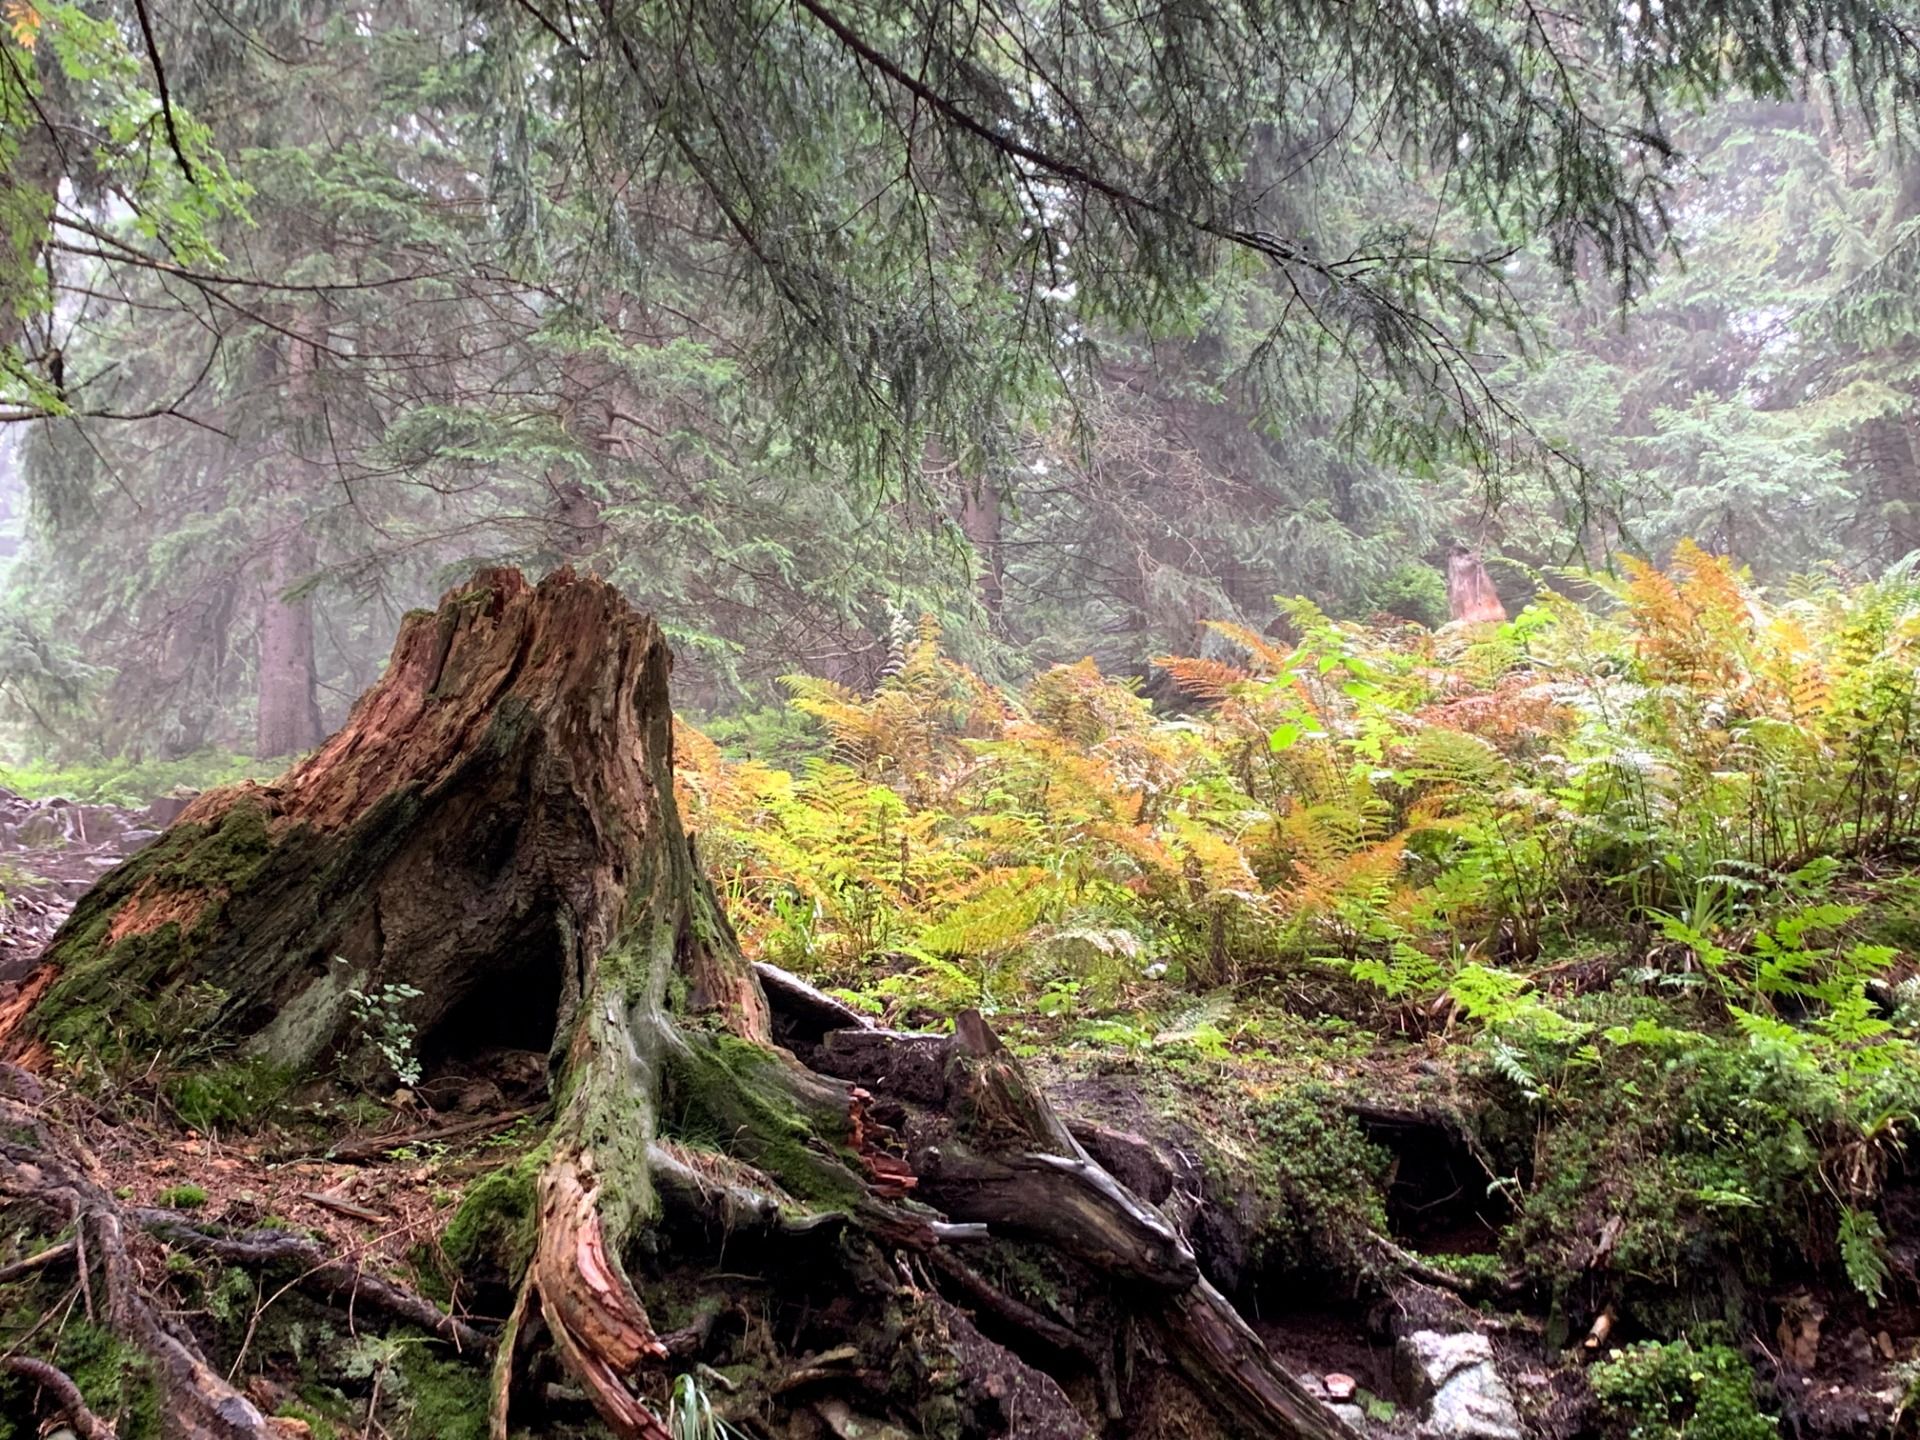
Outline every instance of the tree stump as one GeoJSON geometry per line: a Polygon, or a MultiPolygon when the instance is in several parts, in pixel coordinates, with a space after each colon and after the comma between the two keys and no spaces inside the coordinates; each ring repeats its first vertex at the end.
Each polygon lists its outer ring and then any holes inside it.
{"type": "MultiPolygon", "coordinates": [[[[553,1120],[542,1144],[515,1169],[527,1245],[512,1318],[496,1343],[493,1433],[505,1440],[509,1413],[540,1401],[523,1379],[536,1355],[554,1356],[616,1436],[665,1437],[658,1397],[703,1344],[699,1326],[662,1335],[630,1276],[637,1253],[670,1254],[690,1230],[772,1238],[768,1264],[794,1263],[821,1293],[797,1297],[861,1351],[887,1346],[915,1380],[801,1363],[766,1387],[770,1404],[800,1404],[819,1384],[854,1390],[813,1406],[822,1423],[881,1404],[918,1414],[923,1433],[1086,1436],[1126,1414],[1116,1376],[1158,1366],[1181,1376],[1194,1411],[1219,1435],[1338,1437],[1349,1430],[1273,1361],[1169,1224],[1086,1155],[977,1014],[946,1038],[877,1032],[789,977],[774,986],[786,1042],[812,1056],[816,1071],[774,1041],[768,991],[741,953],[674,807],[668,649],[658,628],[601,581],[558,572],[537,585],[495,568],[406,619],[387,670],[336,734],[277,781],[209,791],[151,846],[102,880],[51,944],[33,999],[0,1041],[27,1068],[53,1049],[134,1055],[180,1046],[183,1027],[242,1062],[315,1072],[379,1065],[364,1022],[370,1000],[390,1008],[427,1062],[508,1043],[548,1053],[553,1120]],[[967,1267],[964,1248],[985,1238],[1046,1250],[1129,1324],[1090,1334],[1002,1295],[967,1267]],[[1014,1346],[984,1339],[942,1288],[1014,1346]],[[892,1075],[921,1077],[893,1094],[892,1075]],[[953,1364],[921,1361],[931,1345],[953,1364]]],[[[206,1366],[170,1356],[171,1402],[198,1434],[265,1435],[264,1422],[206,1366]]],[[[0,1187],[19,1194],[70,1172],[22,1142],[0,1167],[0,1187]]],[[[111,1198],[75,1177],[61,1190],[63,1209],[113,1219],[111,1198]]],[[[706,1321],[731,1302],[720,1283],[706,1321]]]]}

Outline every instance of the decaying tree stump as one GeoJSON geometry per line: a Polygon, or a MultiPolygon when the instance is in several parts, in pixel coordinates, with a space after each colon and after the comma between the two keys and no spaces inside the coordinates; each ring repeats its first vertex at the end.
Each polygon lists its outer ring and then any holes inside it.
{"type": "MultiPolygon", "coordinates": [[[[699,868],[673,802],[668,650],[659,630],[601,582],[560,573],[532,587],[513,571],[487,570],[404,624],[385,677],[359,701],[343,729],[278,781],[207,793],[153,846],[106,877],[71,916],[4,1045],[28,1069],[53,1047],[125,1054],[168,1050],[185,1024],[236,1062],[318,1071],[376,1064],[362,1023],[368,996],[394,1008],[428,1062],[507,1043],[548,1052],[554,1111],[545,1141],[519,1165],[530,1237],[511,1322],[495,1340],[494,1435],[540,1397],[524,1378],[540,1355],[553,1355],[617,1436],[663,1437],[659,1401],[674,1372],[688,1368],[729,1300],[722,1281],[698,1323],[661,1334],[631,1277],[705,1228],[743,1245],[760,1235],[823,1290],[803,1299],[858,1346],[941,1347],[963,1380],[928,1362],[944,1398],[931,1434],[1089,1435],[1128,1414],[1119,1375],[1168,1366],[1221,1435],[1333,1437],[1352,1433],[1283,1370],[1203,1274],[1182,1235],[1090,1158],[976,1014],[942,1037],[882,1033],[794,980],[747,965],[699,868]],[[1027,1245],[1071,1268],[1119,1324],[1080,1329],[1005,1295],[968,1265],[969,1245],[1027,1245]],[[943,1289],[1014,1346],[984,1339],[943,1289]]],[[[48,1153],[55,1136],[0,1151],[0,1190],[62,1210],[110,1265],[120,1226],[143,1226],[171,1243],[272,1252],[272,1239],[193,1236],[183,1220],[120,1211],[83,1170],[48,1153]]],[[[144,1307],[125,1266],[111,1277],[130,1339],[157,1354],[179,1430],[196,1436],[268,1435],[267,1423],[144,1307]]],[[[813,1406],[832,1432],[863,1404],[907,1405],[881,1351],[869,1370],[800,1363],[766,1388],[772,1403],[845,1379],[855,1392],[813,1406]]],[[[417,1297],[386,1295],[390,1312],[420,1321],[417,1297]]],[[[344,1274],[317,1261],[305,1268],[325,1288],[344,1274]]]]}
{"type": "Polygon", "coordinates": [[[1447,583],[1450,617],[1455,622],[1473,623],[1504,622],[1508,617],[1484,564],[1478,555],[1463,545],[1455,545],[1448,556],[1447,583]]]}

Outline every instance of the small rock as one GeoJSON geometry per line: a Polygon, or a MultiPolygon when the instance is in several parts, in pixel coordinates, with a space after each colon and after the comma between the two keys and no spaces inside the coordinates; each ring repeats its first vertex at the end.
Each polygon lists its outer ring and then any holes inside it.
{"type": "Polygon", "coordinates": [[[1335,1401],[1351,1399],[1357,1388],[1357,1383],[1353,1377],[1342,1373],[1335,1372],[1325,1375],[1323,1383],[1327,1395],[1335,1401]]]}
{"type": "Polygon", "coordinates": [[[886,1422],[854,1413],[845,1401],[835,1398],[818,1402],[813,1409],[840,1440],[912,1440],[902,1431],[886,1422]]]}
{"type": "Polygon", "coordinates": [[[1396,1372],[1403,1391],[1416,1403],[1425,1402],[1428,1411],[1418,1433],[1430,1440],[1523,1440],[1519,1419],[1511,1394],[1494,1365],[1490,1340],[1477,1332],[1418,1331],[1401,1338],[1396,1351],[1396,1372]]]}
{"type": "Polygon", "coordinates": [[[184,791],[177,790],[173,793],[153,800],[146,813],[146,819],[151,825],[163,828],[173,823],[197,795],[197,791],[188,790],[184,791]]]}
{"type": "Polygon", "coordinates": [[[1360,1406],[1349,1403],[1334,1403],[1328,1407],[1333,1414],[1352,1428],[1364,1435],[1368,1430],[1368,1417],[1360,1406]]]}
{"type": "Polygon", "coordinates": [[[1485,1335],[1471,1331],[1452,1333],[1422,1330],[1406,1335],[1398,1343],[1395,1360],[1398,1383],[1413,1403],[1425,1403],[1461,1371],[1492,1362],[1491,1343],[1485,1335]]]}

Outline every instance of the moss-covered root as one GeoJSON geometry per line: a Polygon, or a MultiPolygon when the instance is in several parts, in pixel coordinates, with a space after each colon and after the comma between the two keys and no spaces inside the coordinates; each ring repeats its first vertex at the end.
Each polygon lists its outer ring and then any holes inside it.
{"type": "Polygon", "coordinates": [[[0,1139],[0,1196],[47,1212],[79,1227],[89,1256],[104,1281],[105,1319],[113,1332],[148,1355],[171,1433],[181,1440],[288,1440],[288,1428],[269,1418],[214,1370],[192,1344],[165,1325],[143,1286],[127,1246],[119,1207],[74,1165],[67,1164],[34,1110],[14,1100],[0,1098],[0,1122],[15,1138],[0,1139]]]}
{"type": "Polygon", "coordinates": [[[47,1362],[26,1356],[0,1356],[0,1370],[25,1378],[50,1397],[81,1440],[116,1440],[116,1430],[89,1408],[77,1384],[65,1373],[47,1362]]]}
{"type": "MultiPolygon", "coordinates": [[[[657,1124],[660,1049],[672,1039],[662,1008],[676,930],[670,903],[653,911],[665,924],[643,927],[598,957],[586,957],[584,982],[565,1049],[559,1117],[542,1155],[535,1187],[537,1230],[516,1319],[522,1322],[535,1304],[561,1362],[584,1388],[601,1417],[620,1440],[669,1440],[659,1421],[627,1387],[624,1378],[667,1354],[618,1257],[627,1239],[656,1209],[646,1156],[657,1124]]],[[[494,1436],[506,1436],[520,1325],[501,1348],[491,1421],[494,1436]]]]}
{"type": "MultiPolygon", "coordinates": [[[[662,1007],[666,968],[658,958],[676,950],[657,935],[623,940],[591,969],[564,1065],[561,1114],[546,1145],[520,1170],[487,1188],[503,1199],[519,1197],[531,1172],[534,1219],[531,1251],[509,1335],[500,1343],[494,1380],[493,1436],[504,1437],[522,1337],[541,1323],[557,1355],[620,1440],[667,1440],[659,1420],[628,1388],[629,1377],[659,1368],[669,1355],[618,1258],[635,1233],[658,1219],[660,1207],[654,1172],[661,1091],[669,1091],[673,1112],[694,1129],[725,1136],[728,1152],[764,1170],[783,1192],[835,1213],[850,1213],[867,1198],[858,1176],[824,1152],[846,1117],[845,1088],[805,1072],[767,1046],[728,1032],[679,1032],[662,1007]]],[[[707,1205],[758,1210],[763,1198],[695,1181],[707,1205]]],[[[468,1226],[465,1206],[455,1224],[462,1229],[517,1229],[508,1216],[475,1216],[468,1226]]]]}

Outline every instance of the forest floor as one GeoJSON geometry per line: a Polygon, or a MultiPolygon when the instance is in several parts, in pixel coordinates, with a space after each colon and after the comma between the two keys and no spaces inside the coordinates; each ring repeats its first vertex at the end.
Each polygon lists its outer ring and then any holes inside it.
{"type": "MultiPolygon", "coordinates": [[[[1503,1185],[1534,1186],[1518,1145],[1493,1155],[1482,1138],[1503,1104],[1430,1018],[1385,1010],[1343,1016],[1337,997],[1304,981],[1240,986],[1232,1041],[1222,1041],[1204,1013],[1127,1043],[1089,1043],[1087,1018],[1011,1010],[993,1019],[1088,1150],[1131,1190],[1189,1223],[1208,1275],[1235,1299],[1275,1355],[1366,1434],[1402,1437],[1574,1436],[1603,1433],[1586,1372],[1612,1345],[1660,1330],[1617,1302],[1622,1286],[1607,1277],[1607,1226],[1591,1237],[1589,1290],[1610,1299],[1595,1314],[1576,1284],[1556,1291],[1514,1259],[1514,1208],[1503,1185]],[[1435,1399],[1451,1376],[1478,1372],[1494,1406],[1451,1404],[1435,1399]],[[1390,1237],[1426,1274],[1389,1280],[1366,1235],[1390,1237]],[[1421,1357],[1447,1336],[1453,1351],[1421,1357]]],[[[68,1089],[51,1082],[45,1103],[82,1141],[127,1206],[180,1210],[232,1230],[283,1229],[439,1300],[485,1328],[503,1321],[509,1292],[462,1290],[440,1240],[472,1186],[533,1146],[545,1097],[542,1056],[502,1051],[383,1096],[342,1097],[319,1083],[278,1096],[263,1122],[209,1123],[152,1076],[68,1089]]],[[[237,1372],[250,1345],[264,1353],[249,1392],[266,1410],[299,1417],[318,1435],[464,1440],[484,1434],[483,1370],[423,1369],[369,1337],[345,1337],[328,1363],[301,1362],[303,1313],[293,1287],[218,1268],[176,1286],[184,1323],[238,1329],[237,1372]]],[[[1897,1434],[1920,1338],[1911,1237],[1891,1234],[1891,1297],[1872,1308],[1818,1267],[1775,1274],[1732,1338],[1757,1359],[1763,1387],[1793,1434],[1897,1434]],[[1751,1328],[1755,1313],[1779,1319],[1770,1334],[1751,1328]]],[[[30,989],[37,953],[93,878],[149,839],[168,814],[0,797],[0,867],[8,904],[0,928],[0,1008],[30,989]]],[[[1636,1276],[1627,1289],[1712,1322],[1730,1294],[1717,1275],[1636,1276]]],[[[1713,1440],[1772,1432],[1704,1422],[1671,1431],[1713,1440]]],[[[1045,1276],[1028,1276],[1027,1298],[1071,1310],[1045,1276]]],[[[1920,1212],[1897,1179],[1888,1185],[1889,1214],[1920,1212]]],[[[78,1323],[71,1293],[60,1316],[57,1324],[78,1323]]]]}

